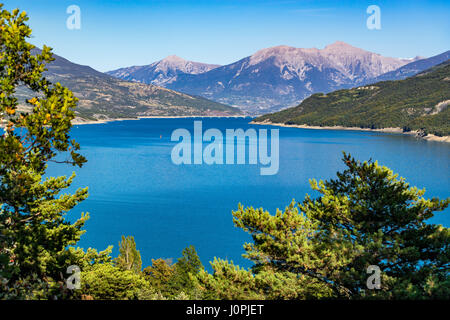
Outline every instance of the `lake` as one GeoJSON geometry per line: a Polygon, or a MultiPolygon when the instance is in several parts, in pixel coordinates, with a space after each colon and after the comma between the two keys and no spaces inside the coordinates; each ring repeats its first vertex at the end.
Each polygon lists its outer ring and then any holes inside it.
{"type": "MultiPolygon", "coordinates": [[[[250,118],[173,118],[169,119],[147,119],[113,122],[102,124],[73,126],[72,135],[81,145],[88,162],[82,169],[76,169],[77,175],[73,187],[89,186],[90,198],[71,211],[69,218],[79,217],[80,213],[88,211],[91,216],[85,227],[87,232],[79,243],[82,248],[92,247],[102,250],[110,244],[114,245],[114,257],[121,235],[130,235],[134,236],[142,257],[144,267],[151,264],[151,258],[172,258],[175,262],[187,245],[194,245],[204,265],[208,267],[214,256],[231,260],[240,265],[247,267],[251,264],[241,257],[243,243],[251,239],[247,234],[233,226],[231,211],[236,209],[241,202],[244,206],[262,207],[274,213],[277,208],[285,208],[294,198],[300,202],[308,192],[313,195],[309,186],[308,178],[327,179],[335,176],[336,171],[345,168],[341,161],[342,151],[349,152],[360,160],[376,159],[404,177],[413,185],[426,189],[426,197],[438,196],[444,198],[449,196],[449,181],[450,145],[446,143],[423,141],[407,135],[357,131],[319,130],[250,125],[250,118]],[[216,128],[223,132],[227,129],[247,128],[264,129],[279,129],[279,172],[275,175],[260,175],[260,165],[175,165],[171,160],[171,150],[178,143],[170,141],[174,129],[185,128],[193,132],[193,120],[202,120],[203,129],[216,128]]],[[[49,171],[51,175],[70,175],[74,168],[63,165],[52,165],[49,171]]],[[[449,210],[433,218],[433,222],[450,226],[449,210]]]]}

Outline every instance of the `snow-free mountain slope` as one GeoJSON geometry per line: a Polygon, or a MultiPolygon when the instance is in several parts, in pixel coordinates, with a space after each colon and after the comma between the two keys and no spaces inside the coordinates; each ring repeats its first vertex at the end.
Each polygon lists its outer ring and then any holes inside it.
{"type": "MultiPolygon", "coordinates": [[[[122,80],[97,71],[90,67],[76,64],[62,57],[54,55],[55,60],[48,64],[45,76],[53,83],[59,82],[73,91],[75,95],[79,100],[77,111],[78,116],[85,119],[108,119],[147,116],[176,116],[199,115],[236,115],[242,113],[238,109],[199,97],[192,96],[169,89],[153,85],[122,80]]],[[[18,96],[22,103],[31,93],[21,87],[18,91],[18,96]]]]}
{"type": "Polygon", "coordinates": [[[119,78],[133,81],[157,84],[178,91],[202,97],[226,104],[238,107],[252,114],[258,114],[276,111],[297,104],[312,94],[319,92],[327,93],[339,89],[348,88],[373,81],[379,76],[398,69],[418,59],[403,59],[388,57],[358,48],[338,40],[322,49],[312,48],[297,48],[283,45],[262,49],[250,56],[225,66],[208,65],[187,61],[175,56],[171,56],[147,66],[124,68],[107,73],[119,78]]]}
{"type": "Polygon", "coordinates": [[[208,64],[190,61],[181,58],[175,55],[171,55],[161,60],[145,66],[136,66],[125,68],[123,68],[107,72],[109,75],[126,80],[163,86],[177,80],[177,75],[184,74],[198,74],[206,72],[218,67],[219,65],[208,64]]]}
{"type": "Polygon", "coordinates": [[[399,68],[393,71],[385,73],[371,80],[371,82],[375,82],[389,80],[401,80],[406,78],[417,74],[432,67],[442,63],[450,59],[450,50],[441,54],[428,58],[421,59],[414,61],[399,68]]]}
{"type": "Polygon", "coordinates": [[[341,88],[351,87],[363,81],[396,69],[411,61],[406,59],[399,59],[386,57],[354,47],[342,42],[337,42],[322,49],[313,48],[309,49],[297,48],[286,46],[279,46],[263,49],[250,56],[228,65],[216,68],[210,71],[195,75],[181,75],[174,81],[165,85],[166,87],[183,92],[202,96],[212,100],[236,106],[256,114],[278,110],[296,104],[313,93],[320,92],[328,92],[341,88]]]}

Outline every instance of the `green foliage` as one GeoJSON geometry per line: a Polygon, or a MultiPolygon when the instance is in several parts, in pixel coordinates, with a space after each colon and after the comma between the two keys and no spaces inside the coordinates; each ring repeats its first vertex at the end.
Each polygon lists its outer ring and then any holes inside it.
{"type": "Polygon", "coordinates": [[[141,273],[142,263],[140,253],[136,248],[136,244],[134,238],[135,237],[130,236],[126,237],[122,235],[122,240],[119,244],[119,256],[115,260],[116,266],[124,270],[130,270],[136,273],[141,273]]]}
{"type": "Polygon", "coordinates": [[[35,275],[19,279],[10,284],[8,283],[7,279],[3,279],[2,283],[0,283],[0,299],[3,300],[31,300],[44,299],[51,296],[51,289],[49,283],[44,281],[40,279],[35,275]]]}
{"type": "Polygon", "coordinates": [[[257,285],[254,276],[251,272],[241,268],[235,265],[231,262],[215,258],[211,264],[214,271],[212,275],[203,270],[198,274],[198,284],[203,293],[203,298],[206,299],[233,300],[241,300],[248,299],[255,300],[264,299],[263,293],[257,285]]]}
{"type": "Polygon", "coordinates": [[[6,126],[0,139],[0,280],[8,281],[8,288],[33,281],[32,275],[51,284],[62,281],[61,274],[72,260],[71,252],[65,247],[76,244],[83,232],[81,228],[89,216],[83,214],[80,219],[72,223],[65,220],[64,215],[87,197],[87,189],[79,189],[73,194],[61,194],[62,190],[67,189],[72,183],[74,176],[43,179],[49,161],[62,162],[81,167],[86,160],[77,152],[80,146],[70,138],[69,133],[77,100],[69,90],[58,83],[52,85],[43,75],[46,63],[52,61],[51,49],[44,46],[41,53],[34,55],[30,52],[35,47],[26,41],[31,35],[31,30],[26,24],[28,18],[25,12],[3,10],[0,4],[0,122],[6,126]],[[17,86],[25,86],[32,95],[26,100],[30,108],[29,112],[17,112],[18,100],[15,95],[17,86]],[[64,153],[67,158],[58,160],[64,153]]]}
{"type": "Polygon", "coordinates": [[[88,271],[82,272],[81,279],[82,286],[81,293],[93,297],[94,299],[107,300],[126,300],[142,298],[151,298],[153,293],[150,288],[149,284],[142,275],[136,273],[130,270],[124,270],[109,263],[98,264],[94,264],[88,271]]]}
{"type": "Polygon", "coordinates": [[[87,271],[93,266],[97,264],[112,264],[113,260],[111,256],[113,246],[109,246],[108,248],[103,251],[98,252],[96,249],[90,248],[87,249],[86,252],[81,248],[74,248],[72,247],[68,248],[73,258],[73,264],[79,267],[83,271],[87,271]]]}
{"type": "Polygon", "coordinates": [[[174,273],[169,283],[172,293],[175,294],[178,292],[183,292],[189,296],[196,296],[196,277],[199,272],[204,269],[195,249],[192,245],[183,250],[181,259],[180,257],[174,266],[174,273]]]}
{"type": "Polygon", "coordinates": [[[172,264],[170,260],[156,259],[157,260],[152,259],[152,266],[146,267],[143,271],[146,278],[154,289],[166,298],[175,298],[181,294],[186,297],[194,299],[199,298],[199,292],[197,284],[197,275],[203,270],[203,266],[193,245],[183,249],[182,257],[178,259],[176,263],[172,264]]]}
{"type": "MultiPolygon", "coordinates": [[[[252,235],[253,243],[245,243],[246,257],[256,263],[253,268],[254,278],[262,279],[256,289],[251,281],[247,279],[249,290],[258,293],[261,287],[265,289],[265,296],[283,298],[379,298],[390,299],[449,298],[450,244],[450,229],[429,222],[436,212],[447,208],[450,200],[423,199],[424,191],[411,186],[388,169],[370,161],[362,163],[345,154],[343,159],[348,169],[337,174],[337,179],[323,182],[311,181],[311,187],[321,195],[316,200],[308,196],[299,206],[301,214],[293,202],[284,212],[278,211],[274,216],[261,209],[239,207],[233,214],[235,224],[252,235]],[[366,283],[368,277],[367,267],[371,265],[377,265],[382,271],[381,290],[367,290],[366,283]],[[301,292],[296,292],[296,280],[301,287],[301,292]]],[[[236,293],[240,291],[242,280],[235,283],[231,279],[238,279],[236,271],[226,273],[219,270],[235,270],[222,261],[206,282],[219,297],[223,297],[223,286],[229,291],[236,285],[236,293]]],[[[251,279],[250,273],[246,278],[251,279]]]]}
{"type": "Polygon", "coordinates": [[[322,232],[319,239],[323,244],[336,248],[341,254],[340,259],[346,262],[325,275],[335,273],[331,277],[351,296],[358,296],[365,286],[367,275],[365,271],[368,265],[378,265],[383,272],[382,287],[379,291],[366,291],[365,297],[370,296],[389,298],[419,298],[432,297],[440,284],[448,283],[450,267],[450,229],[429,222],[436,212],[441,211],[448,207],[450,198],[441,201],[437,198],[427,199],[423,198],[425,191],[410,186],[404,179],[400,178],[389,169],[370,162],[360,163],[348,155],[344,155],[344,161],[347,166],[345,171],[337,174],[338,179],[319,183],[312,181],[312,187],[320,193],[321,198],[313,200],[308,196],[300,207],[312,219],[318,222],[318,229],[322,232]],[[438,283],[429,288],[431,280],[438,283]]]}
{"type": "Polygon", "coordinates": [[[247,271],[224,260],[216,260],[211,264],[215,272],[210,276],[205,272],[201,272],[199,277],[200,285],[203,289],[207,298],[220,299],[312,299],[332,297],[332,289],[322,283],[320,279],[296,272],[283,267],[284,265],[293,261],[301,265],[326,264],[326,261],[321,262],[322,257],[315,256],[313,244],[310,239],[315,231],[315,224],[300,213],[293,202],[284,212],[278,211],[275,216],[271,216],[268,212],[261,209],[256,210],[252,208],[245,209],[240,205],[238,211],[233,212],[235,225],[252,234],[254,244],[247,243],[243,246],[247,252],[245,257],[257,263],[252,270],[247,271]],[[298,251],[305,253],[305,257],[299,257],[298,251]]]}
{"type": "Polygon", "coordinates": [[[173,277],[175,273],[175,266],[172,265],[170,261],[159,258],[160,259],[152,259],[152,265],[144,268],[143,272],[146,278],[154,289],[158,292],[163,294],[167,294],[170,290],[169,282],[173,277]]]}
{"type": "Polygon", "coordinates": [[[255,122],[269,121],[275,123],[320,126],[339,126],[377,129],[393,127],[402,128],[406,131],[417,130],[421,132],[434,134],[440,136],[450,136],[450,109],[448,103],[450,99],[450,65],[448,61],[427,71],[404,80],[379,82],[371,85],[349,89],[336,91],[326,94],[315,94],[306,99],[298,106],[256,118],[255,122]]]}

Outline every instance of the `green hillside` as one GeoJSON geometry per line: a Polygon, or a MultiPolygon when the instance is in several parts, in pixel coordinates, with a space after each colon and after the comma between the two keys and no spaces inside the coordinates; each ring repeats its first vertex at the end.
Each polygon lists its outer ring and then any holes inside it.
{"type": "Polygon", "coordinates": [[[377,129],[393,127],[401,127],[404,131],[421,130],[422,134],[434,134],[440,136],[450,136],[450,59],[443,63],[419,74],[404,80],[392,81],[385,81],[365,86],[349,89],[335,91],[327,94],[314,94],[295,107],[256,118],[254,122],[265,122],[319,126],[339,126],[377,129]]]}

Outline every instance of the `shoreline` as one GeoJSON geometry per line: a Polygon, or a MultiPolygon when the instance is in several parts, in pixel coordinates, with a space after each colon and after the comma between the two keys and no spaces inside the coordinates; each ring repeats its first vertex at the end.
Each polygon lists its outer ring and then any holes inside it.
{"type": "Polygon", "coordinates": [[[186,116],[141,116],[134,118],[117,118],[111,119],[89,120],[85,120],[81,118],[76,118],[72,121],[72,125],[78,125],[101,124],[105,124],[110,122],[123,121],[131,121],[129,120],[137,121],[143,119],[162,119],[195,118],[241,118],[252,117],[245,115],[231,115],[227,116],[211,115],[190,115],[186,116]]]}
{"type": "MultiPolygon", "coordinates": [[[[77,117],[71,121],[72,126],[79,125],[105,124],[112,122],[127,121],[137,121],[143,119],[169,119],[174,118],[172,119],[185,118],[252,118],[252,116],[244,115],[231,115],[227,116],[211,115],[190,115],[188,116],[141,116],[134,118],[120,118],[108,119],[90,120],[86,120],[82,118],[77,117]]],[[[0,123],[0,128],[4,128],[6,123],[0,123]]]]}
{"type": "MultiPolygon", "coordinates": [[[[418,135],[418,131],[403,132],[403,129],[398,127],[375,129],[355,127],[335,126],[322,126],[298,125],[290,125],[282,123],[274,123],[267,120],[263,122],[257,122],[251,121],[250,124],[257,125],[267,125],[291,128],[309,129],[318,130],[337,130],[379,132],[401,134],[412,136],[428,141],[443,142],[450,143],[450,136],[437,136],[433,134],[428,134],[425,136],[418,135]]],[[[122,121],[131,121],[129,120],[137,121],[143,119],[159,119],[204,118],[253,118],[252,116],[246,115],[232,115],[228,116],[208,115],[197,115],[175,116],[160,116],[156,115],[154,116],[141,116],[134,118],[100,119],[102,120],[85,120],[81,118],[75,118],[72,122],[72,126],[79,125],[104,124],[111,122],[122,121]]],[[[0,123],[0,128],[4,127],[4,123],[0,123]]]]}
{"type": "Polygon", "coordinates": [[[430,141],[443,142],[450,143],[450,136],[442,136],[442,137],[431,134],[429,134],[426,136],[422,137],[418,135],[418,131],[414,131],[404,132],[402,128],[395,127],[391,128],[374,129],[366,128],[355,127],[335,126],[320,126],[298,125],[289,125],[282,123],[273,123],[269,121],[257,122],[251,121],[250,124],[261,125],[269,125],[283,127],[298,128],[303,129],[326,130],[337,130],[360,131],[377,132],[392,133],[408,135],[418,137],[425,140],[430,141]]]}

